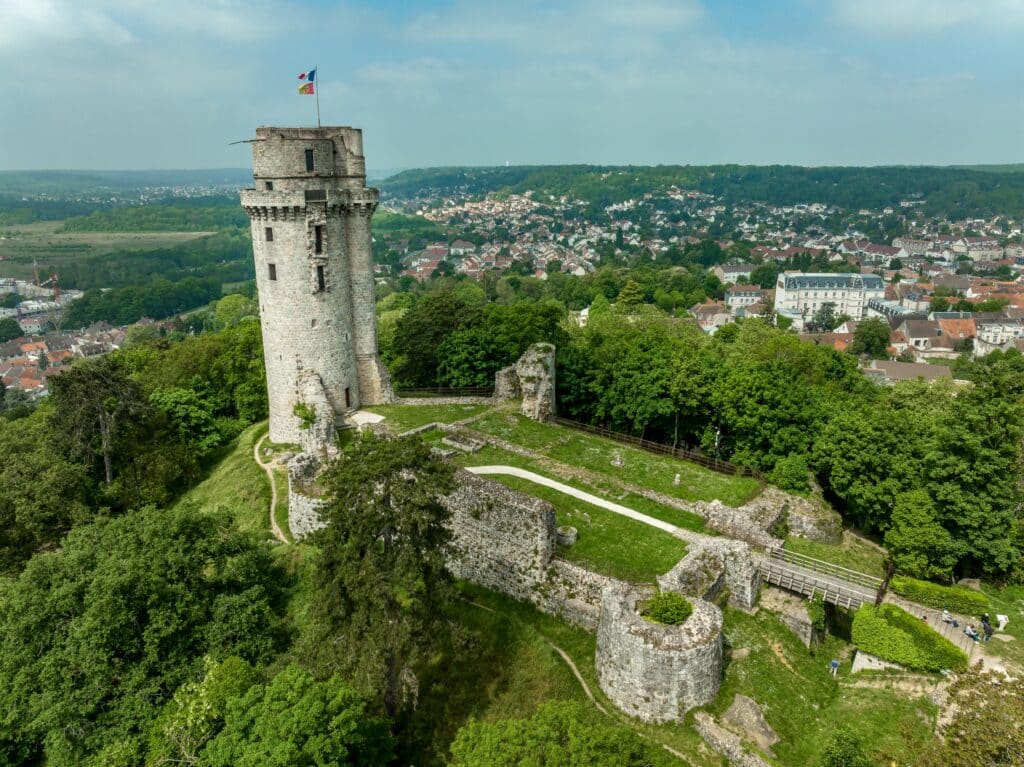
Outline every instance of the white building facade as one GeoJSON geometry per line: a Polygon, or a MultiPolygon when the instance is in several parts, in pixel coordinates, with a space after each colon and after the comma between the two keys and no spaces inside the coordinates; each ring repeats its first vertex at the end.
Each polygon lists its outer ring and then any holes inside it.
{"type": "Polygon", "coordinates": [[[846,314],[857,321],[866,317],[868,302],[873,299],[884,300],[885,284],[880,276],[869,274],[838,273],[807,273],[787,272],[779,276],[776,288],[775,306],[778,311],[791,311],[810,317],[828,303],[833,304],[836,315],[846,314]]]}

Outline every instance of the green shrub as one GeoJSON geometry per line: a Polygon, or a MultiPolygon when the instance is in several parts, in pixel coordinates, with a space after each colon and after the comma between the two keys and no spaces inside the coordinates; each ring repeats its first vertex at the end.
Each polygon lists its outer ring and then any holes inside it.
{"type": "Polygon", "coordinates": [[[968,615],[978,616],[990,610],[989,600],[985,594],[965,587],[941,585],[904,576],[897,576],[892,579],[890,586],[891,590],[911,601],[938,609],[947,609],[952,612],[968,615]]]}
{"type": "Polygon", "coordinates": [[[692,614],[693,608],[690,602],[680,594],[673,592],[658,593],[647,604],[642,613],[644,617],[654,622],[669,625],[677,625],[682,623],[692,614]]]}
{"type": "Polygon", "coordinates": [[[852,641],[859,649],[883,659],[920,671],[937,671],[945,669],[962,670],[966,668],[968,658],[960,649],[934,631],[924,622],[894,605],[884,605],[876,609],[873,605],[865,604],[855,612],[852,628],[852,641]]]}
{"type": "Polygon", "coordinates": [[[777,460],[769,476],[769,482],[783,490],[800,494],[806,494],[810,489],[808,481],[808,465],[803,455],[793,454],[777,460]]]}

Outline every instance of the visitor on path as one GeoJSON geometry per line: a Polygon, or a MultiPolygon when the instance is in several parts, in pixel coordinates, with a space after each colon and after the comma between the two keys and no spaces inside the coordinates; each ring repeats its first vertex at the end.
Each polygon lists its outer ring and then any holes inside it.
{"type": "Polygon", "coordinates": [[[972,624],[968,624],[964,631],[966,635],[970,637],[973,641],[977,642],[980,638],[979,634],[972,624]]]}
{"type": "Polygon", "coordinates": [[[941,618],[942,622],[949,624],[953,624],[953,619],[951,614],[949,613],[948,609],[944,608],[942,612],[941,618]]]}
{"type": "Polygon", "coordinates": [[[830,671],[832,676],[836,677],[838,672],[839,666],[839,662],[837,659],[833,659],[830,664],[830,671]]]}
{"type": "Polygon", "coordinates": [[[994,630],[991,624],[986,622],[983,626],[984,640],[985,642],[989,642],[994,632],[994,630]]]}

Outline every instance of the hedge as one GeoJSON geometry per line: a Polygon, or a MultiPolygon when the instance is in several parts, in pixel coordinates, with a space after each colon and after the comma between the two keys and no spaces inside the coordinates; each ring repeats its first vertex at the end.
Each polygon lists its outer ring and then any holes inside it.
{"type": "Polygon", "coordinates": [[[903,576],[897,576],[892,579],[890,586],[891,590],[909,600],[919,604],[960,614],[979,617],[990,609],[989,601],[986,595],[976,590],[958,586],[946,586],[903,576]]]}
{"type": "Polygon", "coordinates": [[[852,640],[857,647],[865,652],[912,669],[921,671],[962,670],[967,667],[967,656],[957,647],[934,631],[922,620],[893,605],[882,605],[879,609],[867,603],[855,612],[852,628],[852,640]]]}

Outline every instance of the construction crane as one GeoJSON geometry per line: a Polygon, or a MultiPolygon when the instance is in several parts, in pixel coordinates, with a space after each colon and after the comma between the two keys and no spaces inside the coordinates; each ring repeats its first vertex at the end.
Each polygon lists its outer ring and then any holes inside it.
{"type": "Polygon", "coordinates": [[[58,281],[58,276],[56,272],[52,272],[49,278],[41,282],[41,283],[37,281],[37,287],[41,288],[49,284],[52,284],[53,296],[53,301],[59,304],[60,296],[60,289],[58,281]]]}

